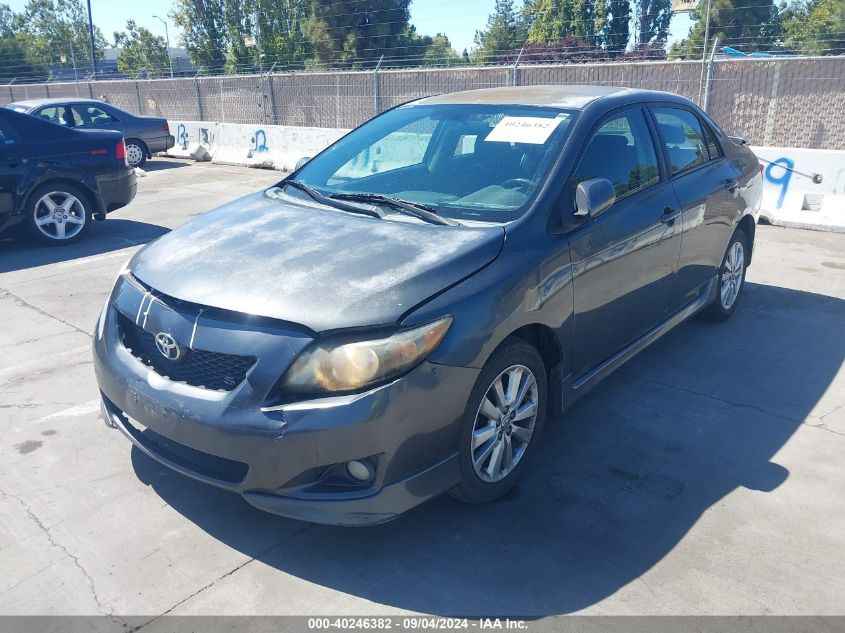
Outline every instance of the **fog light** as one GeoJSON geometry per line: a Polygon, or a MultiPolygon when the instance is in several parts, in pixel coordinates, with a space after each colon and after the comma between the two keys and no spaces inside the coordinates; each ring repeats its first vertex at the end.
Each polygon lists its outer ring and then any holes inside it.
{"type": "Polygon", "coordinates": [[[369,463],[356,460],[354,460],[347,463],[346,468],[349,475],[354,479],[362,482],[366,482],[373,478],[374,473],[373,468],[369,463]]]}

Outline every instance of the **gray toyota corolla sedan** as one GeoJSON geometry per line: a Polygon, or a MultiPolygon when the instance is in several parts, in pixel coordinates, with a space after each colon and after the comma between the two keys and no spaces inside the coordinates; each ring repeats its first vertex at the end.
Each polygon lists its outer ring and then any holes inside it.
{"type": "Polygon", "coordinates": [[[501,497],[530,465],[547,416],[559,413],[625,361],[696,312],[723,321],[736,310],[752,255],[762,184],[758,161],[746,145],[733,141],[692,102],[672,94],[605,87],[538,86],[479,90],[420,99],[394,108],[357,128],[276,185],[213,210],[146,246],[123,269],[99,319],[94,339],[95,365],[106,423],[121,430],[139,450],[180,473],[239,494],[259,509],[304,520],[337,524],[379,523],[445,491],[474,504],[501,497]]]}

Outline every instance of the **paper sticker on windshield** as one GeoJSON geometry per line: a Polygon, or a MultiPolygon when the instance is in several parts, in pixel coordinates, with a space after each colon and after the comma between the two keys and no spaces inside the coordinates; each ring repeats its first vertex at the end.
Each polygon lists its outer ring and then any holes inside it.
{"type": "Polygon", "coordinates": [[[562,118],[523,117],[505,116],[501,120],[487,136],[484,141],[525,143],[534,144],[544,144],[560,123],[562,118]]]}

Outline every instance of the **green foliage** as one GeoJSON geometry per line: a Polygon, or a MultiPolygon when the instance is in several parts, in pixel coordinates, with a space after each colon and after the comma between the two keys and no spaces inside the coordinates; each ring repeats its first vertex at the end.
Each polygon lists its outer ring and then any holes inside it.
{"type": "Polygon", "coordinates": [[[845,3],[841,0],[799,0],[791,4],[782,7],[780,15],[783,32],[783,44],[788,51],[808,55],[845,55],[845,3]]]}
{"type": "Polygon", "coordinates": [[[669,36],[669,27],[672,14],[671,9],[671,0],[637,0],[636,14],[638,27],[637,32],[637,44],[644,45],[654,41],[665,42],[669,36]]]}
{"type": "Polygon", "coordinates": [[[115,46],[120,49],[117,60],[117,67],[120,72],[135,74],[145,71],[150,74],[162,74],[169,73],[170,67],[170,61],[165,38],[154,34],[144,27],[138,27],[132,19],[126,22],[126,32],[114,32],[115,46]]]}
{"type": "Polygon", "coordinates": [[[432,42],[425,51],[423,65],[431,67],[446,66],[454,66],[463,64],[461,58],[453,48],[447,36],[439,33],[434,37],[432,42]]]}
{"type": "Polygon", "coordinates": [[[16,78],[31,78],[47,74],[47,68],[31,58],[25,45],[25,37],[21,34],[16,34],[15,15],[8,5],[0,4],[0,58],[3,62],[0,66],[0,82],[6,83],[16,78]]]}
{"type": "MultiPolygon", "coordinates": [[[[72,68],[74,57],[79,68],[86,69],[91,67],[91,60],[87,16],[82,0],[29,0],[21,13],[14,13],[4,4],[2,20],[12,32],[17,44],[7,41],[3,45],[16,60],[31,72],[46,74],[51,66],[72,68]]],[[[104,50],[108,45],[100,30],[95,27],[94,36],[97,59],[102,59],[104,50]]],[[[10,65],[6,69],[15,74],[10,65]]]]}
{"type": "Polygon", "coordinates": [[[224,69],[228,44],[225,31],[222,0],[175,0],[171,16],[182,32],[181,42],[186,49],[193,64],[211,73],[221,73],[224,69]]]}
{"type": "Polygon", "coordinates": [[[525,42],[528,36],[528,18],[530,11],[519,14],[514,7],[514,0],[496,0],[495,10],[488,18],[486,29],[482,31],[477,31],[475,37],[476,50],[474,52],[474,62],[482,64],[496,62],[501,56],[512,50],[519,49],[525,42]]]}
{"type": "Polygon", "coordinates": [[[374,67],[383,54],[386,62],[399,58],[404,35],[408,26],[410,0],[312,0],[310,13],[303,25],[303,32],[312,45],[315,66],[356,67],[374,67]]]}
{"type": "MultiPolygon", "coordinates": [[[[712,47],[715,36],[719,39],[718,45],[731,47],[744,52],[769,51],[774,47],[780,31],[778,12],[772,0],[712,0],[708,47],[712,47]]],[[[705,30],[706,0],[700,0],[697,9],[692,15],[694,22],[686,39],[673,45],[669,52],[670,57],[679,57],[697,59],[702,58],[705,30]]]]}

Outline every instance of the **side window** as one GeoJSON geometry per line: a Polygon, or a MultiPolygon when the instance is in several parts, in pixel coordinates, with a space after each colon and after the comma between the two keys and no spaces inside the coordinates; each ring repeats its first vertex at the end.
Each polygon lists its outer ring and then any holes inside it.
{"type": "Polygon", "coordinates": [[[672,174],[703,164],[709,160],[709,153],[700,121],[692,112],[676,108],[654,108],[655,117],[668,151],[672,174]]]}
{"type": "Polygon", "coordinates": [[[73,127],[79,124],[68,107],[64,106],[48,106],[36,111],[33,114],[38,117],[49,122],[67,127],[73,127]]]}
{"type": "Polygon", "coordinates": [[[723,154],[712,130],[706,125],[703,126],[709,156],[711,160],[721,157],[723,154]]]}
{"type": "Polygon", "coordinates": [[[617,199],[621,199],[658,182],[660,177],[654,145],[643,114],[640,110],[632,110],[609,120],[600,127],[589,142],[586,150],[575,172],[574,184],[594,178],[606,178],[613,184],[616,191],[617,199]]]}
{"type": "Polygon", "coordinates": [[[18,141],[17,135],[11,125],[11,124],[4,120],[0,119],[0,145],[7,146],[16,144],[18,141]]]}
{"type": "Polygon", "coordinates": [[[84,104],[77,104],[70,107],[75,119],[79,121],[79,125],[93,126],[112,123],[118,120],[101,108],[96,106],[84,104]]]}
{"type": "Polygon", "coordinates": [[[425,118],[404,126],[388,134],[354,157],[344,165],[329,179],[329,183],[346,181],[420,164],[424,158],[438,121],[432,118],[425,118]]]}

